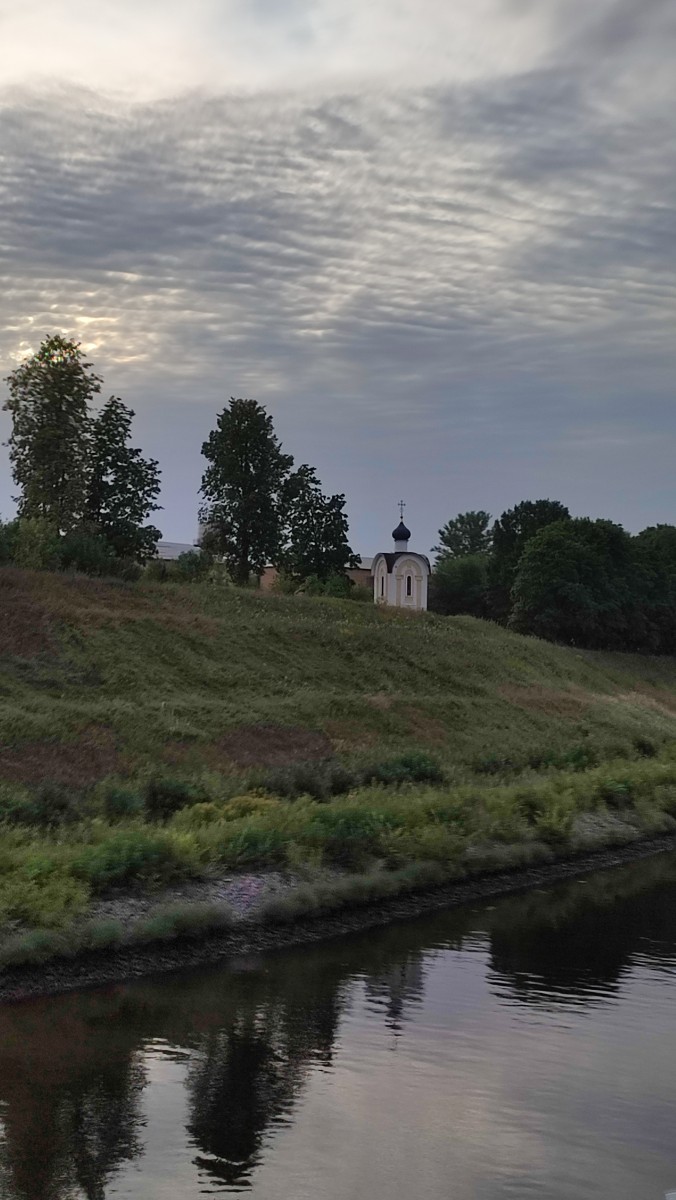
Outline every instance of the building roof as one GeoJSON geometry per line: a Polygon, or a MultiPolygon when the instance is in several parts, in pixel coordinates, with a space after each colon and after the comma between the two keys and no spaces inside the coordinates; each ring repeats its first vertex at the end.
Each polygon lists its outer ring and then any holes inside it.
{"type": "Polygon", "coordinates": [[[178,543],[160,540],[157,545],[157,554],[158,558],[166,560],[173,560],[178,558],[181,554],[196,550],[199,548],[192,544],[178,543]]]}
{"type": "Polygon", "coordinates": [[[382,553],[382,557],[386,560],[388,573],[391,573],[397,560],[406,557],[411,557],[421,559],[425,562],[431,574],[431,566],[428,558],[414,551],[407,551],[388,552],[382,553]]]}

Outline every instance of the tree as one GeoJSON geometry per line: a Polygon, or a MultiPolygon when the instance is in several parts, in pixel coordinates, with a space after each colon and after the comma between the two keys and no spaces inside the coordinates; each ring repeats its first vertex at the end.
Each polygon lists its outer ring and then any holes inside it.
{"type": "Polygon", "coordinates": [[[85,508],[90,427],[89,422],[89,407],[93,397],[100,391],[101,380],[91,370],[91,364],[85,360],[78,343],[56,335],[46,339],[37,352],[8,375],[9,397],[3,407],[12,415],[12,430],[8,442],[13,479],[21,491],[17,499],[19,517],[47,520],[57,531],[65,532],[80,522],[85,508]]]}
{"type": "Polygon", "coordinates": [[[456,558],[467,555],[485,554],[491,549],[492,533],[488,527],[491,519],[490,514],[482,510],[461,513],[454,519],[447,522],[439,531],[440,544],[432,548],[432,552],[443,558],[447,557],[456,558]]]}
{"type": "Polygon", "coordinates": [[[155,526],[143,524],[151,513],[160,508],[154,501],[160,490],[160,471],[156,460],[143,458],[140,449],[129,446],[134,412],[117,397],[111,396],[92,422],[90,461],[86,515],[87,520],[109,543],[118,558],[126,558],[141,563],[154,554],[161,533],[155,526]]]}
{"type": "Polygon", "coordinates": [[[205,548],[222,555],[235,582],[243,586],[249,582],[252,573],[260,574],[267,562],[277,558],[280,547],[282,524],[279,500],[280,492],[293,464],[293,458],[283,453],[274,431],[272,419],[254,399],[232,399],[217,419],[217,425],[201,448],[209,464],[203,475],[201,493],[207,502],[200,511],[200,521],[207,527],[202,543],[205,548]]]}
{"type": "Polygon", "coordinates": [[[634,568],[639,586],[649,632],[649,648],[664,653],[673,654],[676,650],[676,526],[661,524],[644,530],[632,540],[635,561],[634,568]]]}
{"type": "Polygon", "coordinates": [[[546,499],[535,501],[525,501],[506,511],[495,521],[492,531],[492,551],[488,576],[490,613],[497,620],[506,621],[511,609],[511,594],[519,561],[528,542],[542,529],[551,524],[570,518],[569,510],[560,502],[546,499]]]}
{"type": "Polygon", "coordinates": [[[645,645],[648,634],[644,613],[637,592],[637,578],[631,537],[620,526],[608,521],[577,518],[552,524],[542,529],[527,543],[520,560],[513,588],[514,607],[509,624],[515,630],[566,643],[597,648],[638,649],[645,645]]]}
{"type": "Polygon", "coordinates": [[[287,479],[281,491],[280,500],[283,524],[283,542],[277,565],[288,575],[299,582],[314,577],[323,583],[334,577],[344,577],[347,569],[358,566],[359,560],[350,547],[348,540],[348,520],[344,511],[345,496],[341,494],[327,495],[323,493],[314,468],[303,465],[287,479]]]}
{"type": "Polygon", "coordinates": [[[435,611],[448,615],[453,615],[463,613],[482,618],[487,616],[487,589],[488,559],[485,554],[468,554],[461,557],[446,555],[441,557],[435,566],[430,582],[430,607],[435,611]]]}

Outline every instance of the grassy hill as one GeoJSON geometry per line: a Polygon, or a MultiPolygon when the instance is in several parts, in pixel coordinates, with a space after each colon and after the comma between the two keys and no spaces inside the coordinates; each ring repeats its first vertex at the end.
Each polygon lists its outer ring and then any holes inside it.
{"type": "MultiPolygon", "coordinates": [[[[313,878],[309,892],[295,893],[287,914],[482,871],[540,861],[676,828],[676,660],[581,652],[510,634],[488,623],[382,610],[348,601],[278,597],[215,587],[124,585],[2,568],[0,572],[0,963],[63,951],[65,935],[40,932],[69,925],[68,947],[114,943],[129,936],[114,923],[81,932],[93,902],[112,888],[156,888],[171,880],[243,869],[291,868],[313,878]]],[[[162,917],[143,936],[161,936],[224,919],[220,912],[162,917]]]]}
{"type": "Polygon", "coordinates": [[[607,758],[646,737],[659,743],[673,736],[676,725],[676,660],[578,651],[511,634],[496,626],[465,617],[449,618],[376,610],[368,605],[314,598],[280,597],[211,587],[127,586],[5,568],[0,573],[0,779],[31,784],[47,780],[86,785],[102,777],[165,767],[181,773],[207,768],[225,771],[339,755],[344,760],[413,747],[434,751],[445,764],[462,769],[498,767],[504,759],[516,767],[587,746],[607,758]]]}

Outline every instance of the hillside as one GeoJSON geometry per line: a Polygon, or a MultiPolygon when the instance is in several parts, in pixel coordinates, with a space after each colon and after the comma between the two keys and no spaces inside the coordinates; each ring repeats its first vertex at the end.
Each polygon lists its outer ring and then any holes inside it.
{"type": "Polygon", "coordinates": [[[673,737],[676,726],[676,660],[581,652],[518,636],[471,618],[443,618],[382,611],[355,602],[281,597],[211,587],[116,585],[85,578],[23,572],[4,567],[0,572],[0,780],[31,785],[47,780],[75,785],[159,768],[178,774],[206,769],[230,772],[253,767],[338,756],[347,760],[395,750],[428,749],[461,777],[472,770],[537,764],[539,757],[591,748],[603,759],[629,749],[638,737],[659,743],[673,737]]]}

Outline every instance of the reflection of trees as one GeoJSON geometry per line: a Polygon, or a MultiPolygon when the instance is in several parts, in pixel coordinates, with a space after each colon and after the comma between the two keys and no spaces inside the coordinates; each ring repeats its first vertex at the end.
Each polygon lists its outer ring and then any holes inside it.
{"type": "Polygon", "coordinates": [[[55,1038],[49,1029],[21,1028],[16,1037],[4,1038],[0,1055],[0,1111],[4,1128],[3,1167],[7,1180],[2,1195],[20,1200],[56,1200],[78,1190],[89,1200],[103,1200],[106,1183],[119,1165],[138,1154],[139,1101],[144,1077],[132,1046],[113,1039],[84,1037],[79,1019],[71,1019],[67,1029],[57,1027],[55,1038]]]}
{"type": "Polygon", "coordinates": [[[502,902],[490,919],[491,965],[495,973],[519,998],[532,1003],[598,1003],[616,988],[639,945],[642,953],[658,962],[663,955],[673,956],[676,940],[676,857],[666,854],[555,888],[545,893],[532,892],[502,902]]]}
{"type": "Polygon", "coordinates": [[[277,1126],[290,1120],[312,1069],[330,1069],[340,1018],[352,996],[354,979],[362,981],[366,998],[393,1030],[400,1031],[423,996],[427,963],[450,947],[461,948],[467,932],[487,934],[493,981],[527,1003],[551,1003],[552,997],[590,1004],[613,987],[639,946],[643,956],[673,956],[676,939],[676,858],[664,856],[542,893],[531,892],[502,901],[484,913],[459,910],[329,943],[248,962],[239,971],[220,968],[0,1009],[0,1195],[3,1200],[67,1200],[75,1190],[91,1200],[101,1200],[117,1168],[140,1152],[143,1051],[148,1040],[165,1040],[171,1055],[187,1061],[188,1130],[204,1183],[245,1184],[263,1155],[265,1143],[277,1126]]]}

